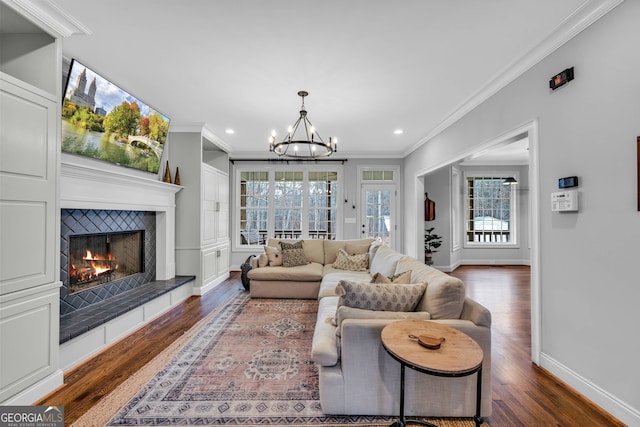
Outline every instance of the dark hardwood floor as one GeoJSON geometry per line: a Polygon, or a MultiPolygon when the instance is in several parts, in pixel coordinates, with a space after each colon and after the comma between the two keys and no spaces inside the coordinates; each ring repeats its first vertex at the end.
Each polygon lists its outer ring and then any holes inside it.
{"type": "MultiPolygon", "coordinates": [[[[492,344],[493,414],[485,420],[491,427],[512,426],[576,426],[625,426],[530,361],[530,269],[524,266],[462,266],[451,274],[462,279],[466,283],[468,295],[488,308],[492,313],[492,344]]],[[[66,373],[63,386],[36,404],[42,405],[65,405],[65,424],[69,425],[176,339],[228,298],[233,291],[242,288],[238,272],[234,272],[229,279],[202,297],[192,297],[158,319],[110,347],[80,366],[66,373]]]]}

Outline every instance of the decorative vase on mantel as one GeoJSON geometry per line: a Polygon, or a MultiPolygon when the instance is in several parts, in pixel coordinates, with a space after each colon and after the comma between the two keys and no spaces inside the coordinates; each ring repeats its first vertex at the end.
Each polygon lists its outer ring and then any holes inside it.
{"type": "Polygon", "coordinates": [[[177,185],[181,185],[180,177],[179,173],[179,169],[180,168],[176,167],[176,171],[174,180],[174,184],[177,185]]]}
{"type": "Polygon", "coordinates": [[[163,182],[167,183],[171,183],[171,176],[168,159],[166,162],[165,171],[163,179],[163,182]]]}

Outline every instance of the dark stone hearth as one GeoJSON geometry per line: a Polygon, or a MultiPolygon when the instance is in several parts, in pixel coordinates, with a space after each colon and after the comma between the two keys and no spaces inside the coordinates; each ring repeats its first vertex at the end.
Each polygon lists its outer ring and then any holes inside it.
{"type": "Polygon", "coordinates": [[[195,276],[181,276],[173,279],[146,283],[142,285],[82,309],[77,310],[60,317],[60,344],[68,341],[117,317],[193,280],[195,276]]]}

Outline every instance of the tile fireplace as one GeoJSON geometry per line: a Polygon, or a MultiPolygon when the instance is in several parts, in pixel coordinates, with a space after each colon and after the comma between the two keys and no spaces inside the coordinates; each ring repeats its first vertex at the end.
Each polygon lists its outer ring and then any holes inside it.
{"type": "Polygon", "coordinates": [[[156,220],[154,212],[81,209],[62,209],[61,214],[61,280],[63,284],[61,294],[60,314],[64,315],[96,303],[145,283],[155,280],[156,272],[156,220]]]}

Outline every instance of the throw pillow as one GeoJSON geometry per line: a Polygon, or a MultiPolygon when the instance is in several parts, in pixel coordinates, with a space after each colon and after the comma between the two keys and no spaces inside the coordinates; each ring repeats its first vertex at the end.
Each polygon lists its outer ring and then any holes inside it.
{"type": "Polygon", "coordinates": [[[301,240],[295,243],[291,243],[279,242],[282,249],[283,259],[283,267],[293,267],[308,264],[304,253],[303,246],[303,241],[301,240]]]}
{"type": "Polygon", "coordinates": [[[266,253],[261,253],[263,254],[259,254],[258,259],[258,267],[265,267],[269,265],[269,258],[266,253]]]}
{"type": "Polygon", "coordinates": [[[367,309],[377,311],[390,311],[409,312],[415,309],[423,295],[426,288],[425,283],[411,284],[373,284],[347,281],[342,279],[336,287],[336,294],[340,296],[338,308],[342,305],[355,308],[367,309]]]}
{"type": "Polygon", "coordinates": [[[371,283],[386,283],[407,284],[411,284],[411,271],[407,271],[402,273],[401,273],[388,277],[380,273],[375,273],[372,277],[371,283]]]}
{"type": "Polygon", "coordinates": [[[355,255],[349,255],[345,250],[341,249],[338,252],[336,260],[333,264],[333,267],[337,269],[353,271],[366,271],[368,266],[368,253],[357,254],[355,255]]]}
{"type": "Polygon", "coordinates": [[[283,262],[282,253],[280,249],[275,247],[265,246],[264,249],[269,261],[269,266],[282,266],[283,262]]]}
{"type": "Polygon", "coordinates": [[[279,244],[282,250],[293,249],[303,249],[303,240],[300,240],[293,243],[279,242],[279,244]]]}

